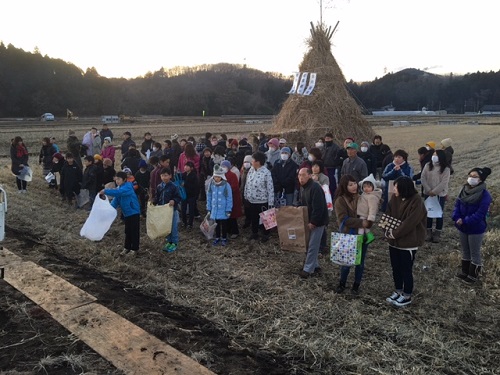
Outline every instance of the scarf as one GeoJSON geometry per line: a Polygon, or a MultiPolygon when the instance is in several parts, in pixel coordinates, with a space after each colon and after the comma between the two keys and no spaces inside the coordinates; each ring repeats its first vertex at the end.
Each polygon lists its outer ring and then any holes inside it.
{"type": "Polygon", "coordinates": [[[22,145],[17,145],[16,148],[16,156],[17,158],[21,158],[26,155],[28,155],[28,153],[26,147],[22,145]]]}
{"type": "Polygon", "coordinates": [[[474,204],[478,202],[479,202],[482,197],[483,191],[486,190],[486,185],[484,182],[474,187],[472,187],[468,184],[464,185],[459,194],[458,199],[462,202],[468,204],[474,204]]]}

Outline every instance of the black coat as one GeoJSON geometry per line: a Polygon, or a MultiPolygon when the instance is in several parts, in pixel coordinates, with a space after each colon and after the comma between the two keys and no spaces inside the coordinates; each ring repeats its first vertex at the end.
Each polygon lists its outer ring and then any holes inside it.
{"type": "Polygon", "coordinates": [[[284,190],[285,194],[292,194],[295,190],[297,174],[298,166],[293,160],[289,159],[285,162],[280,159],[275,164],[271,172],[273,180],[274,189],[275,193],[280,193],[284,190]]]}
{"type": "Polygon", "coordinates": [[[18,150],[16,146],[12,145],[11,144],[10,153],[12,163],[11,170],[15,175],[19,175],[23,167],[20,167],[21,164],[25,166],[27,166],[29,157],[28,152],[25,146],[21,146],[24,148],[25,152],[22,156],[18,156],[18,150]]]}
{"type": "Polygon", "coordinates": [[[372,153],[368,150],[367,152],[363,152],[359,151],[357,154],[360,158],[364,160],[367,166],[368,174],[373,174],[374,177],[376,174],[376,161],[372,153]]]}
{"type": "Polygon", "coordinates": [[[198,177],[196,171],[192,170],[188,175],[186,172],[182,173],[182,179],[184,183],[184,187],[186,192],[186,197],[189,198],[194,198],[198,197],[199,193],[199,184],[198,177]]]}
{"type": "Polygon", "coordinates": [[[334,164],[335,166],[335,168],[341,169],[343,165],[344,160],[348,158],[347,151],[345,148],[341,148],[337,153],[334,164]]]}
{"type": "Polygon", "coordinates": [[[60,190],[62,195],[69,198],[73,198],[73,194],[79,194],[81,188],[80,184],[82,180],[82,172],[79,166],[75,162],[70,166],[66,161],[61,170],[61,177],[60,190]]]}
{"type": "Polygon", "coordinates": [[[87,166],[84,171],[83,174],[81,188],[84,189],[88,189],[90,193],[95,192],[97,192],[97,168],[95,164],[90,164],[92,165],[87,166]]]}
{"type": "Polygon", "coordinates": [[[311,179],[301,188],[301,206],[307,206],[308,210],[309,219],[309,223],[310,223],[316,226],[320,226],[327,225],[329,221],[328,210],[326,201],[325,194],[322,188],[318,183],[311,179]]]}
{"type": "Polygon", "coordinates": [[[336,144],[332,142],[332,144],[330,145],[325,145],[325,147],[322,151],[322,158],[324,162],[324,166],[327,168],[335,168],[336,166],[336,160],[338,152],[341,148],[336,144]]]}

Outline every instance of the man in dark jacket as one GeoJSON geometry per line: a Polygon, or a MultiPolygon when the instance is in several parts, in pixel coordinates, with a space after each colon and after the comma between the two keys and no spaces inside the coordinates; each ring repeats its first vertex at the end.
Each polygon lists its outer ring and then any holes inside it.
{"type": "Polygon", "coordinates": [[[87,189],[89,192],[89,196],[90,204],[87,211],[90,211],[98,191],[97,172],[97,168],[95,164],[94,165],[94,160],[93,156],[85,156],[83,163],[85,167],[83,174],[81,186],[82,189],[87,189]]]}
{"type": "Polygon", "coordinates": [[[380,179],[382,178],[383,168],[382,164],[384,157],[382,150],[382,137],[379,135],[375,135],[368,151],[370,152],[373,158],[373,162],[375,171],[374,177],[380,179]]]}
{"type": "Polygon", "coordinates": [[[307,206],[309,221],[308,226],[310,233],[309,242],[306,257],[303,268],[299,273],[300,278],[307,278],[313,274],[321,272],[318,259],[321,239],[326,226],[329,220],[327,206],[324,192],[321,186],[312,179],[312,171],[306,168],[302,168],[298,174],[299,182],[302,188],[301,201],[301,206],[307,206]]]}
{"type": "Polygon", "coordinates": [[[338,145],[333,142],[333,133],[326,133],[324,138],[325,140],[325,146],[322,151],[322,157],[326,171],[326,175],[328,176],[330,184],[330,191],[333,197],[337,185],[336,180],[336,160],[337,154],[340,149],[338,145]]]}
{"type": "Polygon", "coordinates": [[[132,140],[130,132],[127,131],[123,133],[123,141],[121,145],[121,148],[122,160],[126,157],[126,153],[128,152],[131,145],[136,145],[134,141],[132,140]]]}
{"type": "Polygon", "coordinates": [[[298,166],[291,158],[291,150],[288,146],[281,149],[280,159],[275,163],[274,167],[271,171],[276,199],[280,199],[283,193],[285,197],[287,206],[292,206],[295,189],[296,177],[298,166]]]}

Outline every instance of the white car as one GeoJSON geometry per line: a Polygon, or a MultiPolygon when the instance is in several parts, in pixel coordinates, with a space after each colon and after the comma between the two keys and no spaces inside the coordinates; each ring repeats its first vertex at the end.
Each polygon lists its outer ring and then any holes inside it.
{"type": "Polygon", "coordinates": [[[50,113],[44,113],[41,117],[41,121],[54,121],[55,119],[54,115],[50,113]]]}

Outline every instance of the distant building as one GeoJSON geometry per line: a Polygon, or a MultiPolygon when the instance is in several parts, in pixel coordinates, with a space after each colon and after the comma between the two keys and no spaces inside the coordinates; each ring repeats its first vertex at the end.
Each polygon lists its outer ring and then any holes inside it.
{"type": "Polygon", "coordinates": [[[480,113],[484,115],[500,115],[500,105],[484,105],[481,110],[480,113]]]}

